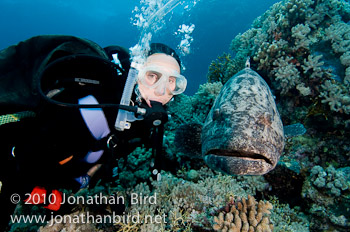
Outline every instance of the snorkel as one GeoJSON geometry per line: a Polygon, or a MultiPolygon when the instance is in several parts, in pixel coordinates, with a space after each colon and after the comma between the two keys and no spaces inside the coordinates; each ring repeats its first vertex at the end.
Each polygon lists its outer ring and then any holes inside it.
{"type": "MultiPolygon", "coordinates": [[[[120,105],[125,105],[129,106],[131,101],[131,98],[137,79],[139,67],[142,65],[137,58],[132,60],[131,65],[125,85],[120,103],[120,105]]],[[[129,129],[131,125],[129,123],[139,119],[141,118],[136,118],[133,112],[127,111],[120,109],[119,109],[117,117],[115,124],[115,128],[120,131],[124,131],[124,129],[129,129]]],[[[137,108],[140,110],[138,114],[142,115],[146,114],[146,110],[142,108],[137,108]]]]}

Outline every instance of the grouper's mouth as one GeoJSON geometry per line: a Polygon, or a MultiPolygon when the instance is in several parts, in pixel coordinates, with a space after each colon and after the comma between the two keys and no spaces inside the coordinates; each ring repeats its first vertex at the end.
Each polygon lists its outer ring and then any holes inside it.
{"type": "Polygon", "coordinates": [[[209,154],[219,156],[225,156],[234,157],[242,159],[255,161],[259,161],[259,160],[267,163],[271,165],[273,165],[271,160],[267,158],[263,155],[255,153],[243,151],[235,151],[237,150],[232,151],[217,149],[210,150],[210,151],[206,153],[209,154]]]}
{"type": "Polygon", "coordinates": [[[230,150],[214,149],[208,151],[204,157],[205,162],[214,169],[216,169],[229,174],[248,175],[260,175],[264,174],[273,169],[275,165],[273,161],[269,159],[265,156],[260,154],[244,151],[230,150]]]}

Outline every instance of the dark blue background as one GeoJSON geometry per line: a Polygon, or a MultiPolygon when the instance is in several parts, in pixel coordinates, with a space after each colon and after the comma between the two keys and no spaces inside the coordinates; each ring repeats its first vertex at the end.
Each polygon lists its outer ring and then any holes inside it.
{"type": "MultiPolygon", "coordinates": [[[[59,0],[52,1],[42,0],[0,0],[0,50],[20,41],[39,34],[68,34],[82,37],[92,40],[103,47],[112,44],[117,44],[128,48],[133,46],[139,41],[140,31],[132,24],[130,19],[133,15],[132,11],[139,1],[135,0],[73,0],[69,1],[59,0]]],[[[178,6],[173,15],[167,15],[165,27],[154,35],[152,42],[162,42],[174,47],[179,44],[181,39],[173,35],[181,23],[189,24],[193,22],[196,26],[193,35],[194,40],[191,46],[191,54],[182,58],[185,68],[184,74],[188,79],[188,87],[185,93],[191,95],[196,92],[200,84],[205,83],[209,64],[219,55],[228,51],[231,40],[239,33],[246,31],[250,26],[254,19],[262,14],[278,0],[252,0],[248,1],[236,0],[201,0],[190,12],[182,12],[183,6],[178,6]]]]}

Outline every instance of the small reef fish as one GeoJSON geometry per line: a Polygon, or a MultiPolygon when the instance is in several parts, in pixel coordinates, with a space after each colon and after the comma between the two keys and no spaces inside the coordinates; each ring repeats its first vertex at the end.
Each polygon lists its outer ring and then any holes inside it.
{"type": "Polygon", "coordinates": [[[263,175],[275,168],[284,147],[284,134],[283,125],[272,94],[268,85],[256,72],[247,67],[235,75],[224,85],[208,115],[202,129],[201,139],[202,145],[202,157],[210,168],[229,174],[248,175],[263,175]]]}

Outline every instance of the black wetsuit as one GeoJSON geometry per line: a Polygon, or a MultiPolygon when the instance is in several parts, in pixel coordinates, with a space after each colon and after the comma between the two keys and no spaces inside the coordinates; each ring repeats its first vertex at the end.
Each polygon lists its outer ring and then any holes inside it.
{"type": "MultiPolygon", "coordinates": [[[[38,112],[36,117],[1,126],[0,135],[1,145],[0,154],[1,158],[0,167],[0,180],[3,184],[0,200],[2,210],[1,220],[6,221],[6,216],[11,210],[3,213],[3,209],[10,209],[15,206],[8,200],[12,193],[29,194],[34,186],[42,186],[50,189],[67,188],[79,188],[79,184],[73,179],[86,173],[94,164],[87,163],[82,160],[89,151],[104,149],[105,151],[97,163],[107,163],[112,168],[118,157],[125,156],[142,144],[150,145],[152,128],[143,120],[133,122],[131,128],[122,132],[116,131],[114,126],[118,111],[116,108],[104,108],[103,111],[108,123],[110,131],[115,135],[117,146],[112,151],[106,148],[106,137],[97,142],[84,121],[80,111],[76,108],[70,108],[44,103],[38,112]],[[71,156],[74,157],[62,166],[59,162],[71,156]]],[[[111,84],[102,88],[91,89],[67,88],[53,98],[64,102],[77,103],[79,99],[92,94],[99,103],[112,103],[119,104],[126,79],[127,70],[123,75],[116,75],[111,84]]],[[[137,96],[133,95],[132,100],[135,102],[137,96]]],[[[1,229],[5,222],[0,222],[1,229]]]]}
{"type": "MultiPolygon", "coordinates": [[[[104,108],[103,111],[108,123],[109,128],[114,135],[118,146],[112,151],[106,148],[108,136],[97,141],[92,135],[83,119],[79,109],[75,109],[52,105],[48,105],[46,108],[21,135],[21,141],[15,147],[14,153],[19,163],[20,170],[23,175],[23,178],[38,185],[56,187],[74,185],[73,177],[79,177],[88,171],[95,164],[90,164],[82,161],[89,151],[104,149],[105,151],[98,162],[102,163],[116,159],[129,153],[139,145],[144,144],[149,144],[151,129],[142,121],[137,121],[133,122],[131,128],[121,132],[115,130],[114,126],[118,111],[116,108],[104,108]],[[58,163],[70,156],[73,155],[73,158],[65,164],[61,165],[58,163]],[[112,157],[112,152],[118,157],[112,157]]],[[[101,103],[119,103],[123,85],[116,85],[115,91],[107,91],[104,93],[99,93],[91,94],[101,103]],[[115,99],[105,100],[110,97],[115,99]]],[[[63,93],[66,96],[59,99],[65,102],[64,98],[68,96],[71,102],[72,97],[77,99],[87,96],[83,94],[63,93]]]]}

